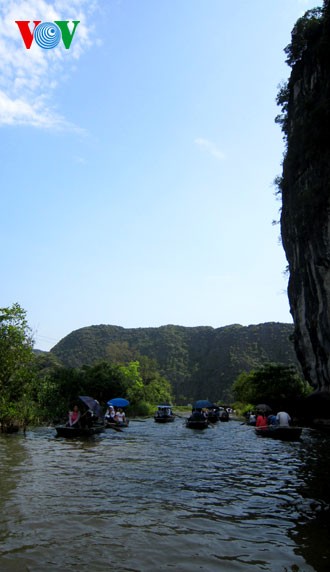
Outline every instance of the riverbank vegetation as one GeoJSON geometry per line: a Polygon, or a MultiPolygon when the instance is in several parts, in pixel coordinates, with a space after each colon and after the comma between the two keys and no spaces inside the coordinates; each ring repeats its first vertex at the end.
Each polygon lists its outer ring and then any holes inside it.
{"type": "Polygon", "coordinates": [[[238,411],[242,414],[249,410],[253,410],[259,404],[267,404],[273,411],[288,410],[295,412],[299,407],[299,403],[305,399],[312,391],[311,386],[299,374],[298,370],[293,366],[285,366],[280,364],[270,363],[260,368],[247,372],[242,372],[237,378],[233,385],[233,393],[236,401],[233,406],[238,411]]]}
{"type": "Polygon", "coordinates": [[[112,363],[105,360],[75,368],[65,367],[57,357],[50,353],[33,353],[33,336],[26,319],[26,312],[16,303],[10,307],[0,309],[0,431],[11,431],[18,427],[26,428],[27,425],[58,421],[62,419],[79,395],[91,395],[105,407],[108,400],[118,396],[127,398],[130,402],[130,413],[136,415],[150,415],[157,403],[173,401],[171,383],[159,374],[155,361],[144,356],[137,360],[131,361],[125,364],[112,363]]]}
{"type": "Polygon", "coordinates": [[[13,430],[17,423],[24,427],[35,414],[36,405],[31,395],[31,389],[34,373],[34,365],[35,357],[33,351],[33,337],[26,318],[26,312],[16,303],[9,307],[0,309],[0,429],[13,430]]]}
{"type": "Polygon", "coordinates": [[[73,404],[79,395],[90,395],[99,401],[102,406],[106,406],[107,401],[115,397],[123,397],[129,400],[130,404],[128,412],[133,415],[148,415],[154,411],[154,404],[161,402],[172,402],[172,393],[170,383],[160,375],[151,360],[133,361],[124,366],[104,361],[99,362],[92,366],[84,366],[80,368],[69,368],[55,364],[49,367],[48,360],[48,354],[44,355],[36,358],[36,365],[39,391],[38,400],[40,408],[43,412],[42,418],[60,419],[63,411],[67,411],[68,406],[73,404]]]}
{"type": "MultiPolygon", "coordinates": [[[[128,347],[112,347],[111,359],[100,359],[91,364],[69,367],[53,352],[34,352],[33,347],[33,337],[26,318],[26,312],[16,303],[9,307],[0,309],[0,430],[10,431],[15,428],[44,423],[55,423],[63,421],[69,409],[76,402],[79,395],[89,395],[98,400],[105,411],[107,401],[115,397],[123,397],[129,400],[130,405],[127,411],[129,416],[149,416],[153,414],[157,404],[167,402],[190,409],[195,399],[184,399],[175,397],[172,383],[161,373],[158,362],[153,358],[139,354],[138,358],[132,359],[132,355],[128,347]]],[[[296,367],[277,364],[269,364],[262,367],[240,373],[229,391],[233,398],[225,401],[228,406],[236,399],[235,407],[239,412],[262,401],[277,408],[284,403],[292,403],[309,393],[310,388],[301,378],[296,367]]],[[[205,382],[199,390],[199,398],[210,398],[210,385],[205,382]]],[[[219,392],[215,402],[223,404],[219,382],[219,392]]]]}

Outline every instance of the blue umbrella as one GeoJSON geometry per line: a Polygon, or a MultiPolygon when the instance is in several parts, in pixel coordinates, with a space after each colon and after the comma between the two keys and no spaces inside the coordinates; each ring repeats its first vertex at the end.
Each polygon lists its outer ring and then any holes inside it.
{"type": "Polygon", "coordinates": [[[197,401],[193,404],[193,408],[196,409],[201,409],[206,408],[213,407],[213,403],[208,400],[200,400],[198,401],[197,401]]]}
{"type": "Polygon", "coordinates": [[[123,398],[115,398],[110,400],[106,403],[109,405],[111,405],[115,407],[125,407],[129,405],[130,403],[129,401],[123,398]]]}

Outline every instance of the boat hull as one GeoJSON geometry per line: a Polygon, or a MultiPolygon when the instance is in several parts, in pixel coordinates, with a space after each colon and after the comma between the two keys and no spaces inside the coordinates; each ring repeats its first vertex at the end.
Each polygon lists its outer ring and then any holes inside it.
{"type": "Polygon", "coordinates": [[[205,420],[201,420],[189,419],[186,422],[186,427],[188,428],[202,430],[208,428],[208,422],[205,418],[205,420]]]}
{"type": "Polygon", "coordinates": [[[255,432],[259,437],[269,438],[287,441],[295,441],[299,440],[302,432],[302,428],[289,426],[290,427],[279,427],[273,426],[275,427],[269,426],[271,427],[261,427],[255,428],[255,432]]]}
{"type": "Polygon", "coordinates": [[[105,428],[126,428],[129,426],[129,422],[127,421],[125,421],[120,422],[106,422],[105,424],[105,428]]]}
{"type": "Polygon", "coordinates": [[[219,422],[220,419],[219,416],[208,415],[208,419],[209,423],[211,423],[215,424],[215,423],[219,422]]]}
{"type": "Polygon", "coordinates": [[[81,437],[89,437],[101,433],[105,429],[103,425],[83,428],[68,427],[63,425],[55,427],[58,437],[72,438],[81,437]]]}
{"type": "Polygon", "coordinates": [[[174,422],[175,418],[175,416],[173,415],[171,416],[154,416],[154,421],[157,423],[163,423],[174,422]]]}

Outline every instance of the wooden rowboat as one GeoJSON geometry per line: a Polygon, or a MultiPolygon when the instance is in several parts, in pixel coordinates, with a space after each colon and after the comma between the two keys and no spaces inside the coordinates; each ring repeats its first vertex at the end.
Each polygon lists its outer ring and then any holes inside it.
{"type": "Polygon", "coordinates": [[[194,411],[190,417],[186,420],[186,427],[194,429],[206,429],[209,425],[208,419],[204,417],[202,413],[198,411],[194,411]]]}
{"type": "Polygon", "coordinates": [[[174,422],[175,418],[175,416],[172,411],[172,406],[169,404],[163,404],[158,406],[157,410],[154,416],[154,421],[158,423],[161,423],[174,422]]]}
{"type": "Polygon", "coordinates": [[[89,427],[72,427],[64,425],[56,426],[55,428],[57,433],[57,437],[73,438],[80,437],[89,437],[100,433],[104,431],[104,424],[96,425],[89,427]]]}
{"type": "Polygon", "coordinates": [[[299,440],[302,432],[302,427],[286,426],[269,426],[267,427],[256,427],[255,430],[256,435],[261,436],[259,437],[269,438],[287,441],[295,441],[299,440]]]}

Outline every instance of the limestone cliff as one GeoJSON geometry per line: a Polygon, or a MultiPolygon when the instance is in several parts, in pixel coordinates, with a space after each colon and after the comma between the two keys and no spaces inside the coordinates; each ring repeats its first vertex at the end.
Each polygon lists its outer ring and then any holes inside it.
{"type": "Polygon", "coordinates": [[[281,236],[289,267],[288,295],[295,328],[294,336],[296,352],[306,378],[317,390],[330,392],[330,180],[330,0],[326,0],[322,8],[311,10],[298,20],[292,32],[292,43],[286,48],[287,60],[292,69],[288,83],[282,87],[278,95],[278,102],[282,107],[282,115],[277,118],[285,134],[286,148],[282,176],[278,183],[282,196],[281,236]]]}

